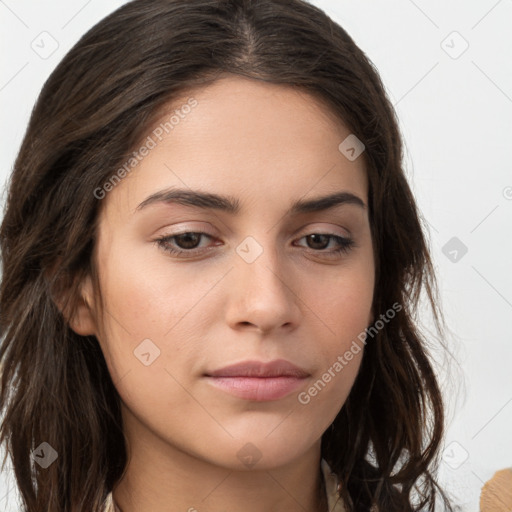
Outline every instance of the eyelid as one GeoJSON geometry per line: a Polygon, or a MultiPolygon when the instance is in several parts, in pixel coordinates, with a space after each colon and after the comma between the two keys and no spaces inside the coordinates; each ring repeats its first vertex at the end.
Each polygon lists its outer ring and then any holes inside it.
{"type": "Polygon", "coordinates": [[[215,234],[219,230],[215,230],[211,227],[212,226],[208,227],[208,223],[203,223],[199,225],[191,225],[188,223],[178,223],[178,227],[174,226],[167,226],[162,229],[158,230],[158,232],[162,231],[163,233],[160,237],[168,237],[177,236],[186,233],[200,233],[215,237],[220,235],[215,234]]]}
{"type": "MultiPolygon", "coordinates": [[[[200,231],[185,230],[180,232],[162,236],[153,241],[160,249],[177,259],[190,259],[192,262],[195,257],[200,257],[213,250],[215,246],[220,245],[215,243],[206,247],[186,249],[176,248],[170,245],[171,240],[181,235],[189,233],[199,235],[199,238],[204,237],[212,239],[218,238],[206,232],[200,231]]],[[[338,258],[347,253],[353,248],[357,247],[357,244],[352,237],[343,236],[320,229],[316,230],[311,230],[301,236],[294,238],[294,241],[299,241],[309,236],[314,235],[326,236],[330,238],[329,245],[333,239],[338,242],[338,248],[333,250],[326,250],[322,249],[316,250],[301,245],[295,246],[304,248],[309,253],[328,259],[338,258]]]]}
{"type": "Polygon", "coordinates": [[[319,223],[313,223],[301,228],[291,235],[295,237],[298,236],[306,236],[310,234],[323,234],[327,235],[338,236],[342,238],[352,238],[352,233],[348,228],[332,223],[321,223],[323,224],[329,224],[329,227],[322,226],[318,226],[319,223]],[[336,228],[344,231],[341,233],[335,232],[336,228]]]}
{"type": "MultiPolygon", "coordinates": [[[[347,239],[352,238],[352,233],[346,228],[338,225],[335,227],[343,229],[346,233],[341,233],[335,232],[333,228],[317,227],[314,225],[308,225],[307,227],[303,227],[291,234],[292,238],[301,238],[313,234],[320,234],[334,236],[347,239]]],[[[160,239],[165,238],[169,238],[182,235],[188,233],[202,234],[216,239],[218,235],[207,229],[200,227],[185,226],[177,231],[168,233],[158,237],[160,239]]]]}

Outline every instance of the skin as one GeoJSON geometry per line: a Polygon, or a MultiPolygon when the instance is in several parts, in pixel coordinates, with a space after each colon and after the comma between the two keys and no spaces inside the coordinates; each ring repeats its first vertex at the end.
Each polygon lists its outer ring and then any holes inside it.
{"type": "Polygon", "coordinates": [[[319,470],[321,437],[342,407],[357,375],[363,352],[359,352],[306,406],[298,402],[298,393],[309,389],[373,320],[374,259],[367,207],[347,203],[327,210],[293,215],[287,214],[292,202],[344,191],[357,195],[367,205],[368,182],[362,157],[350,162],[337,147],[351,132],[316,98],[288,87],[229,75],[207,87],[193,91],[172,103],[177,109],[193,95],[198,104],[103,200],[94,255],[105,309],[101,310],[89,278],[82,285],[83,302],[69,323],[78,334],[97,336],[122,403],[123,424],[130,458],[126,472],[113,491],[114,499],[124,512],[243,511],[250,512],[325,510],[319,470]],[[267,361],[283,357],[310,373],[301,388],[282,399],[261,402],[237,398],[210,385],[203,373],[246,360],[267,361]],[[240,202],[239,214],[172,203],[159,203],[137,210],[137,206],[152,194],[172,186],[232,196],[240,202]],[[166,252],[155,239],[189,231],[209,233],[194,243],[175,239],[167,244],[196,254],[179,258],[166,252]],[[147,367],[133,353],[145,338],[157,346],[161,354],[147,367]],[[246,262],[235,249],[250,235],[263,251],[253,263],[246,262]],[[355,245],[347,252],[336,255],[337,239],[310,240],[313,233],[353,238],[355,245]],[[257,462],[249,468],[236,455],[249,442],[257,462]]]}

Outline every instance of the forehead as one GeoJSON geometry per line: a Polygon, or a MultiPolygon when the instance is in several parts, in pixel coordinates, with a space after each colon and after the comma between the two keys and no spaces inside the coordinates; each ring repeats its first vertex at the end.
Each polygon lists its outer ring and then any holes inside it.
{"type": "Polygon", "coordinates": [[[287,85],[276,84],[229,75],[205,87],[193,89],[175,99],[161,110],[161,115],[147,133],[141,144],[153,141],[152,147],[127,176],[107,195],[106,202],[133,213],[142,200],[151,194],[168,187],[199,189],[239,197],[242,203],[256,201],[273,205],[286,203],[288,195],[291,201],[310,194],[316,195],[342,189],[366,197],[367,179],[362,157],[350,162],[339,150],[339,144],[350,135],[350,131],[324,102],[304,91],[287,85]]]}
{"type": "Polygon", "coordinates": [[[301,88],[286,84],[278,84],[229,74],[207,86],[193,89],[177,98],[167,105],[156,125],[169,119],[169,115],[183,108],[191,97],[197,100],[199,108],[194,108],[195,115],[186,116],[181,125],[190,127],[189,136],[193,130],[201,140],[216,137],[216,142],[226,142],[220,146],[229,145],[229,138],[244,139],[244,148],[249,147],[251,142],[261,150],[261,144],[266,141],[269,149],[291,141],[296,142],[300,139],[304,142],[308,140],[310,145],[317,144],[328,134],[337,138],[350,133],[341,120],[335,114],[331,106],[316,93],[310,93],[301,88]]]}

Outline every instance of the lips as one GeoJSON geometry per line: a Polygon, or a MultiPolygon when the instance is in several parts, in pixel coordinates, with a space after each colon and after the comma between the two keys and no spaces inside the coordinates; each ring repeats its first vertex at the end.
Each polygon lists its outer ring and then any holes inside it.
{"type": "Polygon", "coordinates": [[[222,368],[208,373],[203,376],[215,388],[239,398],[255,401],[267,401],[278,400],[287,396],[303,385],[305,381],[310,375],[307,371],[285,360],[280,359],[265,363],[254,361],[247,361],[222,368]]]}
{"type": "Polygon", "coordinates": [[[205,375],[212,377],[259,377],[263,378],[267,377],[290,377],[305,378],[311,374],[287,361],[282,359],[278,359],[270,362],[265,363],[256,361],[247,361],[221,368],[205,375]]]}

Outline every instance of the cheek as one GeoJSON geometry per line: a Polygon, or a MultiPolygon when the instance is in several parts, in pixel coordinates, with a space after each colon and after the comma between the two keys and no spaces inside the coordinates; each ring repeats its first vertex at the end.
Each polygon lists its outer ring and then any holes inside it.
{"type": "Polygon", "coordinates": [[[315,276],[305,282],[302,291],[302,295],[313,315],[317,317],[322,324],[329,340],[328,346],[330,351],[341,348],[353,338],[358,336],[371,323],[374,281],[373,268],[361,261],[324,276],[315,276]]]}
{"type": "Polygon", "coordinates": [[[130,241],[130,250],[122,251],[122,240],[111,247],[104,265],[103,287],[106,300],[106,307],[113,314],[106,320],[116,329],[122,328],[136,339],[154,336],[157,340],[164,338],[185,315],[192,310],[199,297],[205,294],[215,282],[215,275],[208,279],[198,279],[188,266],[169,262],[155,245],[147,242],[140,247],[133,248],[134,244],[130,241]],[[111,322],[115,318],[116,322],[111,322]]]}
{"type": "Polygon", "coordinates": [[[316,347],[319,364],[318,369],[310,384],[298,397],[298,402],[314,417],[320,418],[325,428],[332,422],[345,402],[356,378],[360,367],[364,351],[364,334],[367,327],[371,324],[374,278],[371,260],[358,260],[352,267],[347,266],[327,278],[319,278],[306,282],[303,291],[304,300],[311,310],[315,325],[313,335],[318,342],[316,347]]]}
{"type": "Polygon", "coordinates": [[[201,290],[209,283],[194,283],[194,279],[180,271],[171,272],[164,258],[156,263],[154,257],[131,251],[123,252],[113,246],[103,266],[102,289],[105,299],[105,308],[102,345],[112,379],[123,403],[143,423],[148,421],[163,432],[170,428],[175,429],[175,435],[181,431],[187,431],[186,415],[175,418],[175,410],[191,410],[191,399],[187,389],[189,385],[189,361],[198,347],[192,332],[194,325],[187,316],[199,298],[206,292],[201,290]]]}
{"type": "Polygon", "coordinates": [[[101,272],[100,279],[104,303],[101,343],[114,380],[130,373],[130,380],[136,380],[138,371],[146,367],[144,363],[156,361],[146,368],[155,369],[167,351],[163,341],[164,335],[178,320],[186,301],[180,288],[180,280],[163,276],[160,269],[148,258],[134,250],[123,250],[123,241],[117,241],[104,250],[100,266],[101,272]],[[174,295],[169,295],[172,286],[174,295]],[[184,300],[173,300],[180,296],[184,300]]]}
{"type": "Polygon", "coordinates": [[[136,250],[131,243],[130,250],[124,250],[121,241],[109,247],[102,262],[103,273],[100,277],[105,303],[105,311],[101,344],[114,382],[121,382],[127,396],[123,396],[123,389],[118,390],[128,403],[136,400],[137,390],[147,390],[148,396],[164,390],[167,396],[179,401],[183,399],[183,407],[190,397],[183,393],[178,382],[187,385],[199,361],[204,359],[204,339],[218,317],[218,312],[222,305],[217,298],[218,291],[213,289],[226,271],[217,269],[202,273],[200,277],[193,265],[171,263],[156,247],[149,243],[136,250]]]}

